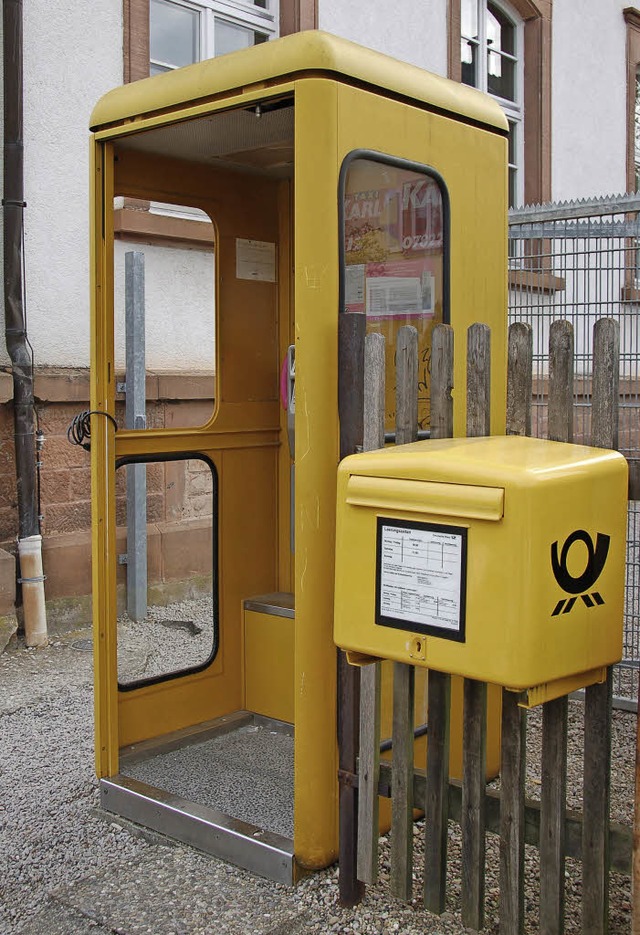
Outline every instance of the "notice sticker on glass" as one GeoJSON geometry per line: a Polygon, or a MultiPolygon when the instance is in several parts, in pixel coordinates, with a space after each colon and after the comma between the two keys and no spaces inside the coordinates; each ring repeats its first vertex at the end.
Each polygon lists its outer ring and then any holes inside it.
{"type": "Polygon", "coordinates": [[[236,278],[239,279],[272,282],[276,282],[276,247],[275,243],[236,238],[236,278]]]}
{"type": "Polygon", "coordinates": [[[379,518],[377,534],[376,624],[462,641],[465,637],[466,565],[467,529],[462,527],[379,518]]]}
{"type": "Polygon", "coordinates": [[[367,279],[366,304],[368,317],[378,318],[389,317],[406,317],[419,315],[422,310],[422,297],[419,277],[400,277],[386,276],[367,279]]]}
{"type": "Polygon", "coordinates": [[[345,289],[345,305],[348,311],[353,312],[365,312],[365,265],[361,264],[354,265],[345,267],[344,285],[345,289]]]}
{"type": "MultiPolygon", "coordinates": [[[[381,321],[399,318],[433,317],[435,309],[435,278],[428,258],[368,264],[365,269],[366,274],[365,293],[367,320],[372,321],[381,321]]],[[[346,271],[361,268],[347,266],[346,271]]]]}

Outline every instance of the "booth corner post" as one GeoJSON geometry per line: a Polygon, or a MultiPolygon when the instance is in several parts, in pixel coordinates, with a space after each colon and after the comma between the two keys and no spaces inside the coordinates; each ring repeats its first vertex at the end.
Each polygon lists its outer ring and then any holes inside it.
{"type": "Polygon", "coordinates": [[[14,434],[18,512],[18,544],[25,636],[27,646],[43,646],[48,642],[42,564],[38,486],[36,467],[36,422],[33,385],[33,352],[27,334],[24,301],[23,239],[24,217],[23,114],[23,0],[5,0],[3,7],[4,145],[4,187],[3,192],[5,340],[13,374],[14,434]]]}
{"type": "MultiPolygon", "coordinates": [[[[358,754],[359,720],[360,670],[348,664],[345,652],[338,650],[338,734],[339,756],[339,901],[346,907],[354,906],[362,900],[365,886],[357,880],[358,792],[353,782],[358,754]]],[[[365,314],[347,314],[341,311],[339,315],[338,342],[338,397],[340,432],[340,459],[354,453],[363,445],[364,391],[364,353],[366,318],[365,314]]]]}

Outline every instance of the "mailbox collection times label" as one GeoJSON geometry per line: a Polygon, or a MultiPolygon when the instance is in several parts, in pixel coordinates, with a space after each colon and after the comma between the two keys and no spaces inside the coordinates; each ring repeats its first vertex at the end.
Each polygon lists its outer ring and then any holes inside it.
{"type": "Polygon", "coordinates": [[[403,629],[464,642],[465,621],[467,529],[463,527],[378,518],[376,577],[376,624],[403,629]]]}

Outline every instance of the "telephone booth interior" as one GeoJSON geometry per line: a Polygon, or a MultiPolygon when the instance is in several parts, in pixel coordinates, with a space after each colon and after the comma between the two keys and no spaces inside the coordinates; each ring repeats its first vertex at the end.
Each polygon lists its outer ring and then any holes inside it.
{"type": "MultiPolygon", "coordinates": [[[[336,472],[338,454],[338,314],[367,314],[367,328],[385,333],[390,368],[397,329],[408,322],[419,329],[420,428],[429,433],[430,330],[439,320],[453,324],[459,342],[474,320],[492,327],[492,432],[505,431],[507,124],[497,104],[470,89],[320,32],[302,33],[116,89],[99,101],[92,116],[92,409],[120,416],[136,375],[128,369],[123,386],[121,348],[128,334],[121,307],[133,300],[121,244],[128,238],[141,244],[158,279],[147,291],[143,413],[115,431],[109,419],[92,416],[93,546],[97,766],[103,807],[277,880],[291,882],[297,870],[326,867],[337,854],[336,651],[332,638],[336,472]],[[134,525],[144,526],[143,620],[125,609],[133,561],[140,558],[134,525]],[[161,227],[173,224],[172,247],[162,246],[161,227]],[[202,251],[191,249],[193,225],[199,223],[202,251]],[[205,254],[209,263],[202,288],[197,268],[205,254]]],[[[456,433],[465,433],[465,355],[458,354],[454,396],[456,433]]],[[[393,431],[393,377],[389,368],[386,428],[393,431]]]]}

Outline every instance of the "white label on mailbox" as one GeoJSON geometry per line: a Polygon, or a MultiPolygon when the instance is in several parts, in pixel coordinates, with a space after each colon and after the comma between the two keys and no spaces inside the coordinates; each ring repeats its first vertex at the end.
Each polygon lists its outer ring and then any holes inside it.
{"type": "Polygon", "coordinates": [[[380,519],[378,538],[378,569],[377,622],[383,625],[401,627],[456,639],[463,639],[465,601],[466,529],[450,526],[400,521],[387,521],[380,519]]]}

